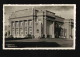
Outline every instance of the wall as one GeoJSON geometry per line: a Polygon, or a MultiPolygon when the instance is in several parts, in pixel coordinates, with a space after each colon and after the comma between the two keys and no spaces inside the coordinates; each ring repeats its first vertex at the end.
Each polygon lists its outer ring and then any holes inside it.
{"type": "Polygon", "coordinates": [[[71,22],[70,19],[68,19],[64,21],[64,23],[63,28],[66,29],[65,35],[66,33],[66,38],[72,38],[73,35],[71,34],[73,34],[72,29],[73,29],[71,25],[72,20],[71,22]]]}

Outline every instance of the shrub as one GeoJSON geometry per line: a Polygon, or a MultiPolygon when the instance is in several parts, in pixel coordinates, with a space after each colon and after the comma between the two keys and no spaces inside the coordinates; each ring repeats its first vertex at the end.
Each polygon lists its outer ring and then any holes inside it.
{"type": "Polygon", "coordinates": [[[35,38],[34,34],[33,36],[32,34],[32,38],[35,38]]]}
{"type": "Polygon", "coordinates": [[[28,38],[32,38],[33,37],[29,34],[28,33],[28,38]]]}
{"type": "Polygon", "coordinates": [[[28,35],[23,38],[32,39],[33,38],[32,35],[28,34],[28,35]]]}
{"type": "Polygon", "coordinates": [[[23,38],[28,38],[27,35],[23,38]]]}
{"type": "Polygon", "coordinates": [[[17,39],[17,37],[14,38],[17,39]]]}
{"type": "Polygon", "coordinates": [[[43,35],[42,38],[45,38],[45,35],[43,35]]]}
{"type": "Polygon", "coordinates": [[[41,39],[40,35],[38,38],[41,39]]]}
{"type": "Polygon", "coordinates": [[[50,38],[50,35],[47,35],[47,38],[50,38]]]}

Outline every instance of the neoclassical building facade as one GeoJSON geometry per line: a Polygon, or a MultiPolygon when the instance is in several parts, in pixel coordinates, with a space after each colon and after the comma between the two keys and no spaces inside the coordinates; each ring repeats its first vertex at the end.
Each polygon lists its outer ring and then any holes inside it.
{"type": "Polygon", "coordinates": [[[54,38],[60,38],[60,37],[64,38],[65,36],[65,34],[62,28],[65,26],[64,23],[64,21],[65,19],[56,15],[54,15],[56,14],[47,10],[42,10],[36,9],[32,8],[34,9],[26,9],[13,12],[9,19],[10,25],[10,36],[11,34],[14,38],[18,37],[16,38],[23,38],[27,35],[29,34],[33,36],[34,36],[34,38],[44,37],[42,36],[44,35],[46,39],[47,37],[54,38]]]}

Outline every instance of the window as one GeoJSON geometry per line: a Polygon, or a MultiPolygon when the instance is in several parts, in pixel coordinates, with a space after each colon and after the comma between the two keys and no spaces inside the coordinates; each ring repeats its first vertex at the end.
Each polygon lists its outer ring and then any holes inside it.
{"type": "Polygon", "coordinates": [[[20,30],[20,34],[22,34],[23,30],[21,28],[20,30]]]}
{"type": "Polygon", "coordinates": [[[23,24],[24,23],[20,22],[20,26],[23,26],[23,24]]]}
{"type": "Polygon", "coordinates": [[[41,19],[38,19],[38,21],[41,21],[41,19]]]}
{"type": "Polygon", "coordinates": [[[16,34],[18,34],[18,29],[16,29],[16,34]]]}
{"type": "Polygon", "coordinates": [[[32,32],[29,33],[32,34],[32,32]]]}
{"type": "Polygon", "coordinates": [[[27,31],[27,27],[25,27],[25,31],[27,31]]]}
{"type": "Polygon", "coordinates": [[[26,33],[27,35],[27,32],[26,33]]]}
{"type": "Polygon", "coordinates": [[[37,17],[38,10],[35,10],[35,14],[37,17]]]}
{"type": "Polygon", "coordinates": [[[14,35],[14,30],[12,30],[12,35],[14,35]]]}
{"type": "Polygon", "coordinates": [[[16,22],[16,28],[18,28],[19,24],[20,23],[16,22]]]}
{"type": "Polygon", "coordinates": [[[14,27],[14,22],[12,22],[12,27],[14,27]]]}
{"type": "Polygon", "coordinates": [[[39,33],[39,29],[37,29],[37,33],[39,33]]]}
{"type": "Polygon", "coordinates": [[[31,28],[30,26],[29,31],[32,31],[32,27],[31,28]]]}
{"type": "Polygon", "coordinates": [[[25,23],[25,27],[27,27],[27,20],[25,23]]]}
{"type": "Polygon", "coordinates": [[[18,32],[17,33],[18,35],[18,32]]]}
{"type": "Polygon", "coordinates": [[[38,25],[38,23],[35,24],[38,25]]]}
{"type": "Polygon", "coordinates": [[[33,25],[32,24],[32,21],[29,21],[29,26],[33,25]]]}
{"type": "Polygon", "coordinates": [[[35,21],[36,23],[37,19],[38,10],[35,10],[35,21]]]}
{"type": "Polygon", "coordinates": [[[23,28],[23,22],[20,22],[20,28],[23,28]]]}

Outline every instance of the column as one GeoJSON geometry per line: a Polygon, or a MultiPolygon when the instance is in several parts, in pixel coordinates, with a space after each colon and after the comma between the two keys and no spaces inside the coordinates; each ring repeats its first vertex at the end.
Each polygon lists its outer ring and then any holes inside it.
{"type": "Polygon", "coordinates": [[[43,20],[44,24],[44,31],[45,39],[47,37],[46,30],[46,26],[47,22],[46,17],[46,12],[45,10],[44,15],[45,15],[43,20]]]}
{"type": "Polygon", "coordinates": [[[19,36],[19,21],[17,21],[17,39],[19,36]]]}
{"type": "Polygon", "coordinates": [[[47,36],[46,31],[46,27],[47,21],[48,20],[44,19],[44,29],[45,39],[47,36]]]}
{"type": "Polygon", "coordinates": [[[12,22],[10,22],[10,35],[12,35],[12,22]]]}
{"type": "Polygon", "coordinates": [[[41,38],[41,22],[39,22],[39,29],[38,27],[39,31],[39,35],[41,38]]]}
{"type": "Polygon", "coordinates": [[[24,21],[22,19],[22,31],[21,35],[22,33],[22,39],[24,35],[24,21]]]}
{"type": "MultiPolygon", "coordinates": [[[[8,29],[7,30],[7,38],[8,36],[8,29]]],[[[6,27],[8,28],[8,26],[6,27]]]]}
{"type": "Polygon", "coordinates": [[[14,37],[16,37],[16,31],[15,28],[16,30],[15,26],[16,24],[14,20],[14,37]]]}
{"type": "Polygon", "coordinates": [[[36,39],[36,23],[34,18],[34,25],[33,23],[34,27],[34,35],[36,39]]]}
{"type": "Polygon", "coordinates": [[[18,26],[19,30],[19,38],[20,36],[20,21],[18,21],[19,27],[18,26]]]}
{"type": "Polygon", "coordinates": [[[32,36],[34,36],[34,26],[33,28],[34,24],[33,22],[34,22],[32,19],[32,36]]]}
{"type": "Polygon", "coordinates": [[[24,19],[23,21],[23,37],[25,37],[25,32],[24,27],[25,23],[24,25],[24,19]]]}
{"type": "Polygon", "coordinates": [[[33,7],[33,34],[35,38],[35,17],[34,14],[35,16],[35,11],[33,7]]]}
{"type": "Polygon", "coordinates": [[[53,21],[52,28],[52,38],[55,38],[54,29],[55,25],[54,27],[54,23],[53,21]]]}
{"type": "Polygon", "coordinates": [[[27,19],[27,34],[29,34],[29,23],[27,19]]]}

